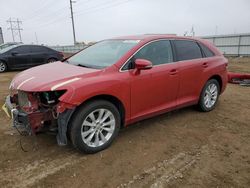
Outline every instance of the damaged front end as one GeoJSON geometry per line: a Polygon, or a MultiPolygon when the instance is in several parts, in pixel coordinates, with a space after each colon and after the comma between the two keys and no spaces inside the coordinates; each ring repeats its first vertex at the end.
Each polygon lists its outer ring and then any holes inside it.
{"type": "Polygon", "coordinates": [[[57,141],[59,145],[67,145],[67,137],[66,135],[68,122],[75,109],[75,106],[63,102],[59,100],[62,95],[67,91],[65,90],[54,91],[38,92],[29,92],[18,90],[17,92],[12,94],[6,98],[5,104],[3,108],[7,115],[12,117],[13,123],[13,127],[15,127],[19,130],[26,132],[26,134],[31,135],[37,134],[39,132],[43,132],[50,131],[57,132],[57,141]]]}

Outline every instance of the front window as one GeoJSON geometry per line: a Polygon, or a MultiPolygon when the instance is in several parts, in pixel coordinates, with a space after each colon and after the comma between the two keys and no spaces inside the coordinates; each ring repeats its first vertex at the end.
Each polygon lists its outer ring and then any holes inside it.
{"type": "Polygon", "coordinates": [[[169,40],[158,40],[160,41],[155,41],[148,44],[138,51],[122,69],[123,70],[133,69],[134,67],[134,63],[136,59],[145,59],[151,61],[154,66],[156,65],[160,65],[169,63],[173,62],[173,57],[171,44],[169,40]]]}
{"type": "Polygon", "coordinates": [[[116,39],[114,40],[107,40],[97,43],[94,45],[87,48],[73,56],[68,59],[67,62],[74,65],[92,68],[95,68],[99,69],[107,67],[112,65],[115,63],[126,53],[140,42],[139,40],[124,40],[116,39]]]}
{"type": "Polygon", "coordinates": [[[18,46],[20,45],[12,45],[7,47],[6,47],[0,50],[0,54],[3,53],[4,53],[12,49],[17,47],[18,46]]]}

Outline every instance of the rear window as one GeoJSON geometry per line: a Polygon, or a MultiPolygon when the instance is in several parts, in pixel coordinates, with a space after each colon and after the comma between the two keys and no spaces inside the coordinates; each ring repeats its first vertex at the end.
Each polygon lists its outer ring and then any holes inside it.
{"type": "Polygon", "coordinates": [[[206,58],[207,57],[212,57],[216,55],[207,47],[201,43],[199,43],[200,46],[206,58]]]}
{"type": "Polygon", "coordinates": [[[176,52],[176,56],[178,61],[188,60],[202,58],[202,53],[200,48],[196,42],[187,40],[176,40],[174,41],[176,52]]]}

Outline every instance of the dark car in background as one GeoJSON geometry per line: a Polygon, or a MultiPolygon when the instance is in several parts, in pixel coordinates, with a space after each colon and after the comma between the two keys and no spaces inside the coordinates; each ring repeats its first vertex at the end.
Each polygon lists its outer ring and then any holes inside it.
{"type": "Polygon", "coordinates": [[[13,45],[0,50],[0,72],[4,72],[8,70],[12,70],[25,69],[47,63],[49,63],[63,59],[63,55],[62,53],[52,49],[45,46],[35,45],[27,45],[19,44],[17,45],[13,45]]]}

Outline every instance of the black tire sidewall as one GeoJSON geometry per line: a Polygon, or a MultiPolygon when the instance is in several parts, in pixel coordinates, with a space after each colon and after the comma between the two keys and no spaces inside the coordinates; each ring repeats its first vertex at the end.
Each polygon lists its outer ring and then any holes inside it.
{"type": "Polygon", "coordinates": [[[97,100],[89,102],[88,103],[80,107],[75,113],[71,119],[69,131],[70,135],[70,138],[74,147],[78,149],[80,151],[86,153],[95,153],[105,149],[110,146],[113,141],[117,136],[119,132],[120,128],[121,121],[120,114],[116,107],[111,103],[107,101],[103,100],[97,100]],[[81,132],[82,123],[84,120],[90,113],[99,108],[104,108],[109,110],[113,113],[116,123],[114,132],[110,139],[104,144],[98,147],[90,147],[86,144],[84,142],[82,139],[81,132]]]}
{"type": "Polygon", "coordinates": [[[220,93],[220,86],[217,80],[213,79],[209,79],[211,80],[208,80],[202,90],[202,92],[200,96],[199,102],[199,106],[200,110],[204,112],[208,112],[214,109],[216,106],[217,105],[220,93]],[[217,88],[218,92],[218,94],[215,104],[211,107],[210,108],[206,107],[204,100],[205,92],[208,86],[212,84],[215,84],[217,88]]]}

